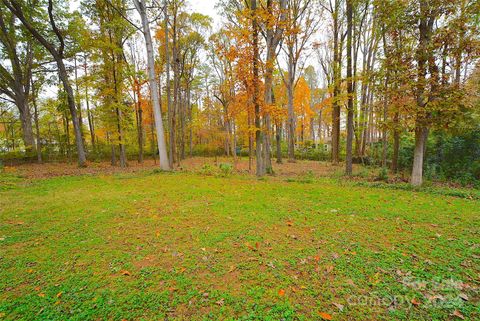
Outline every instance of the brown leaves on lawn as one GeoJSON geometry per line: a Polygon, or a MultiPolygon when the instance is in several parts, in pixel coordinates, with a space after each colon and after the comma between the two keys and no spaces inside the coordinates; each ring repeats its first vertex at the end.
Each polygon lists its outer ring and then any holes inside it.
{"type": "Polygon", "coordinates": [[[461,319],[464,320],[465,318],[461,312],[457,310],[455,310],[451,315],[461,319]]]}
{"type": "Polygon", "coordinates": [[[468,295],[464,293],[460,293],[459,296],[462,300],[466,301],[470,300],[469,299],[468,295]]]}
{"type": "Polygon", "coordinates": [[[258,242],[255,243],[255,246],[252,246],[248,241],[247,243],[246,241],[245,246],[252,251],[258,251],[260,247],[260,243],[258,242]]]}
{"type": "Polygon", "coordinates": [[[327,265],[325,268],[325,273],[328,274],[333,271],[334,267],[333,265],[327,265]]]}
{"type": "Polygon", "coordinates": [[[280,289],[278,292],[278,295],[281,296],[285,296],[285,290],[284,289],[280,289]]]}
{"type": "Polygon", "coordinates": [[[341,311],[343,311],[344,307],[344,305],[337,303],[333,302],[335,303],[331,303],[341,311]]]}
{"type": "Polygon", "coordinates": [[[131,273],[127,270],[122,270],[121,269],[120,274],[126,276],[131,276],[131,273]]]}
{"type": "Polygon", "coordinates": [[[417,306],[421,304],[422,303],[415,298],[414,297],[411,301],[412,305],[417,306]]]}

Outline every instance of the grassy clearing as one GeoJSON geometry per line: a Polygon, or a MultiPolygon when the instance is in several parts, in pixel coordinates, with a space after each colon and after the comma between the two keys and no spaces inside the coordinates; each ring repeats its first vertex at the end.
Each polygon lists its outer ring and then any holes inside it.
{"type": "Polygon", "coordinates": [[[479,318],[480,201],[430,193],[340,184],[331,179],[301,178],[297,180],[276,178],[260,180],[244,176],[216,177],[185,173],[146,173],[61,177],[33,181],[24,186],[11,184],[0,192],[0,315],[7,320],[166,320],[318,320],[322,318],[338,320],[440,320],[462,317],[473,320],[479,318]]]}

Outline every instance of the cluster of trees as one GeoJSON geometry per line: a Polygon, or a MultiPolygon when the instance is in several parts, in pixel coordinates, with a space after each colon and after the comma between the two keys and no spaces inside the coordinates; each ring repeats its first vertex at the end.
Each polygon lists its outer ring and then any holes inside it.
{"type": "Polygon", "coordinates": [[[223,20],[214,30],[212,18],[191,11],[186,0],[101,0],[76,2],[48,0],[0,0],[0,127],[0,147],[3,152],[22,150],[26,155],[36,155],[38,160],[55,155],[76,156],[80,166],[85,166],[86,159],[109,155],[113,165],[127,166],[128,156],[137,155],[138,162],[143,162],[145,153],[158,157],[162,169],[170,169],[190,155],[222,152],[235,158],[245,152],[259,177],[273,172],[272,160],[294,162],[300,151],[311,150],[323,155],[327,153],[335,165],[345,158],[346,174],[352,175],[352,163],[376,157],[379,163],[395,172],[399,169],[402,142],[411,140],[411,184],[421,185],[429,137],[435,136],[437,142],[449,135],[478,131],[480,26],[480,3],[473,0],[219,0],[216,7],[223,20]]]}

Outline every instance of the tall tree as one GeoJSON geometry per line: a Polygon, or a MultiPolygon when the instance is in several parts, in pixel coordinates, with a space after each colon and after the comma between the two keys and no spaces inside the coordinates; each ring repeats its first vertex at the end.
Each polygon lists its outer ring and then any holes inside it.
{"type": "Polygon", "coordinates": [[[321,20],[321,15],[314,0],[288,0],[286,36],[285,34],[285,53],[287,57],[287,67],[288,71],[284,77],[285,84],[287,89],[288,103],[288,157],[290,162],[295,161],[295,126],[294,103],[294,90],[304,66],[303,65],[304,52],[310,39],[315,33],[321,20]]]}
{"type": "MultiPolygon", "coordinates": [[[[155,75],[155,64],[152,40],[145,2],[144,0],[134,0],[135,6],[142,20],[142,30],[145,40],[147,52],[147,62],[149,79],[155,120],[155,124],[160,162],[160,167],[164,170],[171,170],[170,163],[168,159],[167,150],[164,133],[162,117],[158,92],[158,86],[157,79],[155,75]]],[[[165,9],[165,14],[168,15],[166,8],[165,9]]]]}
{"type": "MultiPolygon", "coordinates": [[[[264,33],[266,42],[266,60],[264,76],[264,100],[267,107],[273,104],[273,73],[276,59],[278,55],[277,49],[279,46],[283,38],[287,16],[287,0],[280,0],[278,4],[271,0],[267,0],[266,8],[265,31],[264,33]]],[[[271,157],[271,144],[270,140],[271,122],[270,114],[267,110],[265,114],[265,151],[264,155],[265,159],[264,164],[265,168],[265,172],[269,173],[273,172],[271,157]]],[[[280,144],[278,140],[276,144],[280,144]]]]}
{"type": "Polygon", "coordinates": [[[252,27],[252,49],[253,47],[252,55],[253,77],[252,81],[253,91],[253,96],[252,98],[254,106],[255,128],[256,160],[256,175],[260,177],[265,174],[265,169],[263,155],[263,140],[262,123],[260,111],[259,92],[259,28],[258,23],[257,0],[251,0],[250,4],[252,27]]]}
{"type": "Polygon", "coordinates": [[[29,98],[34,56],[34,45],[31,37],[22,35],[23,28],[18,29],[15,23],[16,19],[14,15],[7,11],[0,4],[0,44],[3,49],[0,53],[0,94],[6,95],[17,107],[19,112],[22,129],[22,137],[27,151],[33,150],[35,146],[34,137],[32,127],[32,117],[29,103],[29,98]],[[8,65],[2,63],[8,61],[8,65]]]}
{"type": "Polygon", "coordinates": [[[22,23],[25,27],[39,43],[41,43],[50,53],[57,64],[59,76],[61,80],[67,96],[68,106],[72,119],[74,130],[77,152],[78,162],[79,166],[86,166],[86,156],[79,121],[77,114],[77,110],[74,93],[69,79],[67,70],[64,62],[65,56],[65,43],[64,36],[60,29],[57,26],[56,19],[53,12],[53,0],[48,0],[48,19],[52,30],[58,42],[58,46],[49,36],[43,34],[36,24],[32,23],[31,18],[27,18],[24,7],[16,0],[2,0],[5,5],[22,23]]]}
{"type": "Polygon", "coordinates": [[[346,0],[347,28],[347,93],[348,97],[347,110],[347,129],[346,152],[346,175],[352,175],[352,155],[353,157],[352,149],[353,145],[354,125],[354,103],[353,105],[354,98],[353,81],[352,58],[352,40],[353,18],[353,0],[346,0]]]}

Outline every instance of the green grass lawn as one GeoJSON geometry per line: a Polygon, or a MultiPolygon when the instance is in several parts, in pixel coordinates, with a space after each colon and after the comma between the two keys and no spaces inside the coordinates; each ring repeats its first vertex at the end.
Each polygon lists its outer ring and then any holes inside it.
{"type": "Polygon", "coordinates": [[[480,201],[419,192],[356,186],[327,178],[302,181],[288,181],[278,178],[259,180],[249,176],[216,177],[185,173],[146,173],[110,176],[90,176],[62,177],[11,184],[0,193],[0,319],[14,320],[295,320],[422,320],[479,319],[480,237],[480,201]]]}

